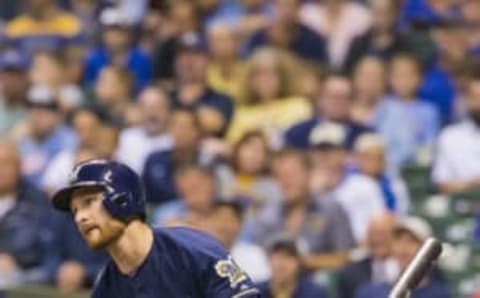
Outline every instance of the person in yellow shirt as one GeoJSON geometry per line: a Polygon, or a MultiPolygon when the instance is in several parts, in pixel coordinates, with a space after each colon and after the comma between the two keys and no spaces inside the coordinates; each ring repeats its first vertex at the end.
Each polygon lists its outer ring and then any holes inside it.
{"type": "Polygon", "coordinates": [[[259,129],[265,132],[272,142],[280,141],[281,136],[285,130],[295,123],[309,118],[312,114],[312,104],[306,99],[296,95],[294,76],[300,76],[294,71],[292,58],[286,53],[274,48],[265,47],[257,50],[250,59],[243,90],[244,90],[241,101],[245,102],[245,106],[239,107],[236,111],[230,128],[227,137],[230,142],[236,142],[248,131],[259,129]]]}
{"type": "Polygon", "coordinates": [[[241,92],[241,81],[245,74],[246,67],[244,63],[240,61],[238,53],[239,47],[239,39],[238,32],[230,25],[218,22],[210,26],[208,29],[207,35],[211,59],[207,69],[207,81],[210,87],[216,91],[230,96],[237,104],[241,104],[240,100],[241,92]]]}
{"type": "Polygon", "coordinates": [[[32,54],[41,50],[53,50],[62,48],[76,44],[80,44],[83,40],[83,30],[81,21],[75,16],[61,10],[57,5],[55,0],[30,0],[28,3],[26,13],[19,16],[8,22],[5,28],[5,34],[8,42],[12,45],[28,54],[32,54]]]}
{"type": "Polygon", "coordinates": [[[248,131],[233,147],[229,166],[220,167],[220,193],[222,197],[229,199],[240,197],[249,203],[249,209],[246,215],[252,215],[249,213],[254,213],[273,197],[279,197],[280,195],[277,184],[269,174],[271,149],[265,136],[261,131],[248,131]]]}

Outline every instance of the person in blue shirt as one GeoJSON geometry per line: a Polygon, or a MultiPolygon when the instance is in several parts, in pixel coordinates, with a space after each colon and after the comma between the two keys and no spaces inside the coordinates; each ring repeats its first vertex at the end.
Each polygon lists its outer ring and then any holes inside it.
{"type": "Polygon", "coordinates": [[[324,81],[322,90],[320,91],[315,99],[315,105],[316,113],[312,118],[296,124],[291,127],[284,135],[285,141],[287,145],[300,149],[310,149],[310,144],[309,139],[311,131],[318,125],[327,122],[334,122],[343,126],[346,130],[346,145],[348,149],[352,148],[355,141],[358,137],[364,133],[373,131],[372,129],[352,120],[350,115],[350,111],[353,92],[350,80],[346,77],[335,74],[330,74],[324,81]]]}
{"type": "Polygon", "coordinates": [[[435,45],[434,52],[427,66],[423,80],[418,91],[418,96],[432,103],[438,109],[442,124],[447,124],[456,119],[455,118],[458,106],[456,100],[459,96],[461,91],[460,84],[462,67],[466,65],[468,58],[466,49],[465,28],[463,23],[459,21],[453,21],[446,19],[432,25],[431,32],[432,40],[435,45]]]}
{"type": "Polygon", "coordinates": [[[440,122],[439,113],[435,106],[428,102],[417,97],[417,93],[421,80],[422,72],[421,67],[413,55],[407,54],[398,54],[392,60],[390,66],[390,82],[392,94],[383,98],[376,111],[373,122],[375,127],[385,140],[387,149],[387,161],[388,169],[395,171],[408,162],[417,161],[421,161],[427,154],[432,147],[440,126],[440,122]]]}
{"type": "Polygon", "coordinates": [[[298,11],[301,4],[299,0],[279,1],[274,1],[273,10],[274,14],[272,23],[268,26],[253,33],[246,46],[246,50],[247,54],[251,54],[256,48],[270,44],[274,46],[287,48],[302,58],[315,62],[319,64],[326,63],[328,59],[326,51],[326,42],[324,38],[312,30],[300,23],[298,19],[298,11]],[[283,44],[277,40],[288,40],[283,44]],[[278,38],[279,35],[284,38],[278,38]]]}
{"type": "Polygon", "coordinates": [[[198,36],[192,35],[182,37],[177,50],[177,54],[175,58],[175,80],[176,88],[172,95],[172,104],[173,108],[191,108],[195,110],[199,116],[200,124],[207,134],[221,137],[226,133],[234,113],[234,106],[233,101],[229,96],[213,91],[208,85],[206,81],[206,74],[208,63],[208,56],[205,48],[198,36]]]}
{"type": "Polygon", "coordinates": [[[174,174],[180,165],[187,163],[200,161],[202,158],[200,151],[200,142],[201,132],[199,129],[199,123],[198,118],[193,110],[189,109],[180,109],[173,112],[170,124],[170,130],[174,145],[172,149],[155,151],[148,156],[145,162],[142,177],[146,190],[146,198],[149,203],[164,203],[178,198],[177,190],[175,185],[174,174]]]}
{"type": "Polygon", "coordinates": [[[243,270],[239,267],[221,244],[206,234],[186,228],[152,228],[146,224],[146,204],[142,183],[136,173],[127,166],[117,162],[105,160],[91,160],[77,165],[71,173],[69,185],[54,195],[52,203],[55,208],[71,213],[82,236],[89,247],[96,250],[106,250],[112,258],[99,275],[92,294],[92,298],[173,297],[201,297],[210,298],[236,297],[260,298],[259,293],[243,270]]]}
{"type": "Polygon", "coordinates": [[[87,57],[85,64],[85,80],[87,85],[91,87],[95,84],[101,70],[108,65],[114,65],[124,67],[130,71],[135,76],[134,91],[137,93],[145,87],[150,81],[152,75],[151,60],[149,56],[140,49],[132,45],[132,25],[127,16],[123,15],[121,11],[114,9],[106,9],[100,17],[100,21],[103,26],[102,33],[102,45],[91,52],[87,57]]]}
{"type": "Polygon", "coordinates": [[[398,26],[400,30],[404,30],[409,28],[413,24],[421,22],[424,23],[431,23],[436,22],[443,18],[451,18],[456,17],[458,13],[455,8],[450,1],[436,1],[437,3],[433,3],[434,1],[430,0],[407,0],[404,1],[399,13],[398,22],[398,26]]]}
{"type": "Polygon", "coordinates": [[[268,248],[269,259],[272,275],[269,281],[262,283],[258,286],[263,298],[285,297],[298,298],[328,298],[327,291],[321,286],[313,282],[311,278],[304,270],[302,263],[302,251],[298,242],[292,237],[286,234],[277,235],[271,242],[268,248]]]}

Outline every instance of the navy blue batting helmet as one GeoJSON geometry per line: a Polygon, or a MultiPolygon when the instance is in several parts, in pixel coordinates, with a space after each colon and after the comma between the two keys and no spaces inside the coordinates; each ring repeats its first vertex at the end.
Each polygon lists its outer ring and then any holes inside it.
{"type": "Polygon", "coordinates": [[[52,200],[53,205],[57,209],[65,211],[70,211],[70,203],[72,196],[72,192],[77,189],[85,187],[101,187],[104,191],[103,205],[113,217],[124,220],[134,217],[138,217],[145,218],[146,211],[146,206],[145,197],[141,181],[137,174],[130,168],[122,163],[106,160],[91,160],[77,165],[73,170],[70,178],[69,185],[55,194],[52,200]]]}

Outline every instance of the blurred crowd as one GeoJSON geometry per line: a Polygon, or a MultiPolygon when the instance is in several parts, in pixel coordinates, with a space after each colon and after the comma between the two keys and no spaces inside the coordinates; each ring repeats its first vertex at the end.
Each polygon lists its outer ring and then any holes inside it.
{"type": "MultiPolygon", "coordinates": [[[[447,193],[480,190],[480,0],[171,0],[26,0],[0,2],[0,288],[41,283],[69,292],[90,287],[107,256],[87,250],[70,217],[51,210],[48,197],[69,182],[69,172],[78,162],[101,158],[118,160],[132,167],[144,181],[152,226],[189,226],[211,233],[232,251],[233,256],[260,286],[266,297],[333,297],[311,273],[338,270],[337,294],[339,298],[387,297],[388,289],[425,239],[432,235],[432,229],[424,219],[412,216],[409,192],[400,174],[404,167],[413,165],[432,166],[431,180],[437,192],[447,193]]],[[[435,268],[412,297],[451,297],[449,287],[441,270],[435,268]]]]}

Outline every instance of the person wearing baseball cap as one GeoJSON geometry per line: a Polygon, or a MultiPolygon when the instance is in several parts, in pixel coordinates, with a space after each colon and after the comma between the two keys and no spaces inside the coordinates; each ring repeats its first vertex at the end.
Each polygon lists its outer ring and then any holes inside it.
{"type": "Polygon", "coordinates": [[[207,50],[199,35],[191,33],[183,35],[179,40],[177,46],[177,53],[175,59],[175,80],[176,88],[172,95],[173,108],[190,108],[195,110],[198,115],[201,126],[208,135],[216,136],[223,136],[226,132],[230,122],[234,114],[234,106],[233,101],[230,97],[215,91],[207,84],[207,68],[209,61],[207,50]]]}
{"type": "Polygon", "coordinates": [[[62,114],[56,96],[50,88],[43,86],[33,86],[28,90],[27,101],[28,112],[27,123],[27,134],[19,140],[19,145],[22,162],[22,167],[24,175],[33,183],[37,186],[41,184],[45,170],[49,162],[60,152],[66,150],[74,150],[77,144],[77,140],[73,130],[65,126],[62,121],[62,114]]]}
{"type": "Polygon", "coordinates": [[[267,247],[267,251],[272,275],[271,279],[259,285],[259,289],[264,298],[282,297],[301,298],[324,298],[328,297],[325,289],[319,285],[314,283],[311,278],[306,272],[302,260],[307,255],[306,248],[298,240],[291,235],[287,234],[279,234],[273,238],[267,247]]]}
{"type": "MultiPolygon", "coordinates": [[[[394,237],[392,254],[398,265],[398,273],[403,272],[425,241],[433,235],[431,226],[423,219],[419,217],[406,217],[399,220],[393,232],[394,237]]],[[[417,288],[412,293],[412,297],[425,298],[435,297],[436,298],[448,298],[452,297],[447,283],[444,274],[438,267],[434,267],[427,276],[422,280],[417,288]]],[[[392,284],[388,283],[371,283],[359,289],[355,298],[380,298],[387,297],[392,284]]]]}
{"type": "Polygon", "coordinates": [[[322,122],[313,128],[309,135],[310,153],[313,163],[313,173],[314,177],[312,187],[315,192],[320,193],[330,192],[339,186],[344,176],[345,172],[347,152],[346,149],[346,135],[347,131],[343,125],[332,122],[322,122]]]}
{"type": "Polygon", "coordinates": [[[101,37],[102,45],[91,53],[87,58],[85,68],[85,79],[87,84],[91,86],[95,83],[101,70],[105,67],[112,64],[123,67],[127,69],[134,74],[135,80],[135,86],[134,90],[137,92],[144,88],[150,80],[151,76],[151,62],[150,57],[139,48],[132,44],[133,34],[132,36],[133,23],[131,19],[120,10],[113,8],[109,8],[102,11],[100,18],[100,22],[102,26],[101,37]]]}
{"type": "Polygon", "coordinates": [[[26,92],[28,84],[28,79],[26,73],[27,64],[28,64],[26,57],[16,50],[8,50],[0,53],[0,80],[2,83],[2,88],[0,98],[0,138],[6,137],[16,125],[26,118],[25,102],[26,92]]]}

